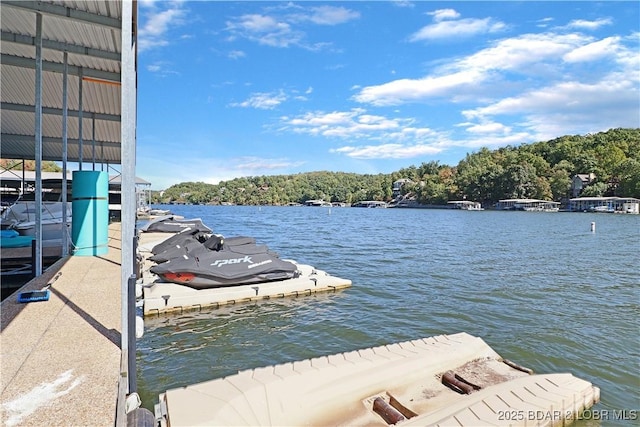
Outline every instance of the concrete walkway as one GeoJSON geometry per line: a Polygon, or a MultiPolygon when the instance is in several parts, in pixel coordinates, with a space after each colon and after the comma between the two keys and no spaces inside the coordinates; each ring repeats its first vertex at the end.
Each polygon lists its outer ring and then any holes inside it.
{"type": "Polygon", "coordinates": [[[17,292],[7,298],[1,304],[0,365],[1,371],[0,426],[115,426],[121,359],[120,339],[121,335],[121,243],[120,224],[116,223],[109,226],[109,251],[105,255],[84,257],[74,256],[61,259],[42,275],[28,283],[19,291],[38,290],[52,282],[50,298],[47,302],[16,303],[17,292]]]}

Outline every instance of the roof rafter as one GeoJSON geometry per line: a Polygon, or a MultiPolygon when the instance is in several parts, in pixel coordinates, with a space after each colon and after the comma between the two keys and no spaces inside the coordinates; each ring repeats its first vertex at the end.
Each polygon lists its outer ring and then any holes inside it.
{"type": "Polygon", "coordinates": [[[2,0],[3,6],[9,6],[50,15],[62,18],[66,18],[79,21],[86,23],[94,24],[114,29],[121,30],[121,22],[119,19],[95,14],[89,12],[49,3],[45,3],[37,1],[13,0],[2,0]]]}
{"type": "MultiPolygon", "coordinates": [[[[66,52],[116,61],[120,61],[120,53],[93,48],[61,42],[43,39],[42,43],[44,48],[55,50],[62,52],[66,52]]],[[[35,46],[35,37],[3,31],[2,30],[1,39],[4,42],[11,42],[24,45],[35,46]]]]}
{"type": "MultiPolygon", "coordinates": [[[[79,76],[81,67],[83,77],[90,77],[110,81],[121,82],[121,73],[107,71],[83,67],[68,65],[68,72],[70,75],[79,76]]],[[[27,58],[6,54],[2,54],[0,60],[5,65],[17,66],[18,67],[35,69],[35,60],[31,58],[27,58]]],[[[63,73],[64,71],[64,64],[42,60],[42,66],[44,71],[63,73]]]]}
{"type": "MultiPolygon", "coordinates": [[[[83,111],[83,119],[90,119],[119,122],[121,119],[121,115],[117,115],[102,113],[98,113],[83,111]]],[[[36,108],[32,105],[28,105],[5,102],[1,102],[1,110],[24,112],[34,113],[36,108]]],[[[42,109],[43,114],[62,116],[63,114],[63,110],[58,108],[44,107],[42,109]]],[[[68,115],[71,117],[79,117],[79,111],[75,110],[68,110],[68,115]]]]}
{"type": "MultiPolygon", "coordinates": [[[[32,135],[25,135],[2,133],[1,135],[3,139],[6,138],[12,141],[17,141],[27,143],[34,143],[34,139],[32,135]]],[[[100,146],[106,148],[116,148],[120,149],[120,142],[102,141],[95,140],[95,146],[100,146]]],[[[63,144],[62,138],[57,137],[43,136],[42,138],[43,142],[50,143],[63,144]]],[[[68,138],[67,141],[68,145],[79,145],[79,140],[77,139],[68,138]]],[[[93,141],[84,140],[83,145],[84,149],[93,145],[94,145],[93,141]]]]}

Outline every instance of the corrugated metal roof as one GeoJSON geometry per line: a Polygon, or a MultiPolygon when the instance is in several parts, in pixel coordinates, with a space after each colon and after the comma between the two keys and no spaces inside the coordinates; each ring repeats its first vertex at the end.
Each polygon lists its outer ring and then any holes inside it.
{"type": "Polygon", "coordinates": [[[82,77],[83,142],[82,157],[84,162],[92,162],[94,154],[98,163],[121,164],[121,51],[122,1],[19,1],[4,0],[0,3],[2,35],[0,70],[2,76],[0,89],[2,108],[0,158],[35,159],[35,109],[36,13],[42,14],[42,54],[43,160],[62,160],[63,57],[68,52],[68,82],[67,86],[68,120],[68,161],[76,162],[80,159],[78,118],[80,74],[82,77]],[[95,122],[95,146],[93,139],[93,126],[95,122]]]}

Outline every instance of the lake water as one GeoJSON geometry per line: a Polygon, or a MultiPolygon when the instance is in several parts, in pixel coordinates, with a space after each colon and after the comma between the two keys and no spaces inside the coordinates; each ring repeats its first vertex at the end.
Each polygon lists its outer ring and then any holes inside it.
{"type": "MultiPolygon", "coordinates": [[[[482,338],[500,355],[541,373],[570,372],[601,387],[601,403],[595,407],[602,415],[609,411],[636,411],[640,405],[640,216],[606,214],[352,208],[169,206],[174,213],[189,218],[199,217],[215,231],[227,237],[239,235],[252,236],[281,255],[353,281],[352,287],[335,293],[241,304],[195,313],[145,318],[145,335],[137,343],[138,387],[145,407],[152,409],[162,391],[232,374],[241,370],[437,335],[464,331],[482,338]]],[[[575,425],[638,425],[638,419],[624,422],[607,419],[600,421],[580,421],[575,425]]]]}

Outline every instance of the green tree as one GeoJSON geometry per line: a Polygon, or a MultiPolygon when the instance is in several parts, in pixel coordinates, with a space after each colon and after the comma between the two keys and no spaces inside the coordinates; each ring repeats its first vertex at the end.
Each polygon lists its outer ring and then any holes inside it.
{"type": "Polygon", "coordinates": [[[604,196],[605,192],[606,192],[608,187],[606,183],[602,182],[596,182],[591,184],[582,190],[581,197],[599,197],[604,196]]]}

